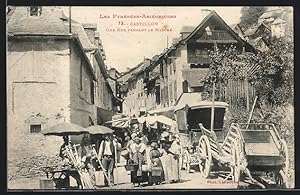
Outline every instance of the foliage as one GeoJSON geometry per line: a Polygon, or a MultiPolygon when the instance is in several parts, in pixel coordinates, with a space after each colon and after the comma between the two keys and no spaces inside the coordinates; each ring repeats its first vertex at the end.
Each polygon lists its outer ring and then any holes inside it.
{"type": "MultiPolygon", "coordinates": [[[[293,101],[292,97],[294,96],[293,85],[293,65],[294,61],[293,50],[293,45],[290,39],[281,38],[279,39],[274,39],[268,50],[264,52],[250,53],[242,53],[233,45],[228,48],[215,48],[214,51],[209,51],[209,55],[211,60],[210,69],[211,74],[207,76],[205,83],[210,84],[204,89],[207,91],[211,91],[211,84],[213,81],[226,86],[229,79],[238,80],[247,80],[254,85],[255,89],[260,101],[267,101],[270,105],[279,106],[284,105],[293,101]],[[253,71],[253,67],[255,67],[255,71],[253,71]]],[[[216,93],[217,95],[220,89],[216,89],[216,93]]]]}
{"type": "Polygon", "coordinates": [[[266,11],[266,7],[260,6],[245,6],[247,7],[243,7],[241,10],[240,24],[243,29],[244,29],[257,23],[258,18],[266,11]]]}
{"type": "Polygon", "coordinates": [[[279,39],[273,40],[272,44],[269,50],[265,52],[258,54],[259,62],[259,70],[255,72],[254,76],[250,80],[255,86],[257,95],[260,97],[260,100],[264,100],[274,106],[279,106],[287,104],[292,102],[292,98],[294,94],[293,87],[293,69],[294,63],[293,48],[293,43],[283,38],[279,39]]]}

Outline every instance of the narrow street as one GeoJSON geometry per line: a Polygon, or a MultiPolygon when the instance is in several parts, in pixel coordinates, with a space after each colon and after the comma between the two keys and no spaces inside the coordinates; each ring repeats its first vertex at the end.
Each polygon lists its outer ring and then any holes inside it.
{"type": "Polygon", "coordinates": [[[294,65],[293,8],[286,6],[271,6],[179,7],[165,6],[161,7],[93,6],[42,6],[32,5],[24,6],[6,5],[7,59],[7,171],[8,189],[68,190],[73,189],[112,190],[185,189],[222,189],[293,188],[295,184],[294,141],[294,65]],[[142,182],[139,187],[133,185],[142,182]]]}
{"type": "MultiPolygon", "coordinates": [[[[218,178],[211,179],[207,179],[207,180],[202,178],[199,172],[191,173],[187,174],[186,171],[182,171],[182,181],[177,183],[173,183],[167,184],[164,183],[160,185],[154,185],[150,186],[146,184],[142,185],[139,187],[135,187],[130,183],[116,185],[111,188],[114,189],[135,189],[139,190],[150,189],[237,189],[237,185],[231,182],[230,180],[228,181],[223,182],[223,178],[218,177],[218,178]]],[[[108,188],[101,188],[104,189],[110,189],[108,188]]]]}

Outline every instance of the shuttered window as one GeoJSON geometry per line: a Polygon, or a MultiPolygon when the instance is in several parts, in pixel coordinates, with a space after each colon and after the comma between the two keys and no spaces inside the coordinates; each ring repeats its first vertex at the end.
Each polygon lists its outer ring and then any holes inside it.
{"type": "Polygon", "coordinates": [[[169,98],[172,103],[173,101],[173,85],[172,82],[169,86],[170,95],[169,98]]]}
{"type": "Polygon", "coordinates": [[[174,84],[174,99],[176,102],[177,96],[177,83],[175,79],[174,84]]]}

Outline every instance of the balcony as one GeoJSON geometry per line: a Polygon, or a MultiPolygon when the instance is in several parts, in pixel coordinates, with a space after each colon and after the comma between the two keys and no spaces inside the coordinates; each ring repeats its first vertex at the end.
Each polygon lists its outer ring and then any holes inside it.
{"type": "Polygon", "coordinates": [[[189,55],[188,58],[188,64],[209,64],[211,61],[208,55],[206,54],[207,55],[192,54],[194,55],[189,55]]]}
{"type": "Polygon", "coordinates": [[[196,42],[205,43],[213,42],[228,43],[233,43],[238,42],[226,31],[216,30],[212,30],[209,36],[208,33],[204,33],[200,38],[196,40],[196,42]]]}

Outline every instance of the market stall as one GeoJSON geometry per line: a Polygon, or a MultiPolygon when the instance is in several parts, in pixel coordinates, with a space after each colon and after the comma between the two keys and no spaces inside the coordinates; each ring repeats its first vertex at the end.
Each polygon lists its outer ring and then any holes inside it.
{"type": "Polygon", "coordinates": [[[69,179],[72,177],[77,181],[77,188],[89,189],[94,188],[92,184],[89,176],[86,169],[81,166],[81,160],[78,154],[77,149],[77,145],[72,145],[69,141],[69,135],[78,135],[88,133],[88,130],[78,125],[71,123],[63,122],[50,127],[50,128],[43,130],[42,133],[46,136],[52,136],[50,135],[59,136],[63,136],[65,143],[62,145],[60,153],[62,153],[62,155],[67,162],[64,166],[59,168],[55,167],[44,167],[44,170],[47,174],[47,178],[51,178],[55,184],[55,188],[60,189],[69,189],[70,187],[69,179]]]}

